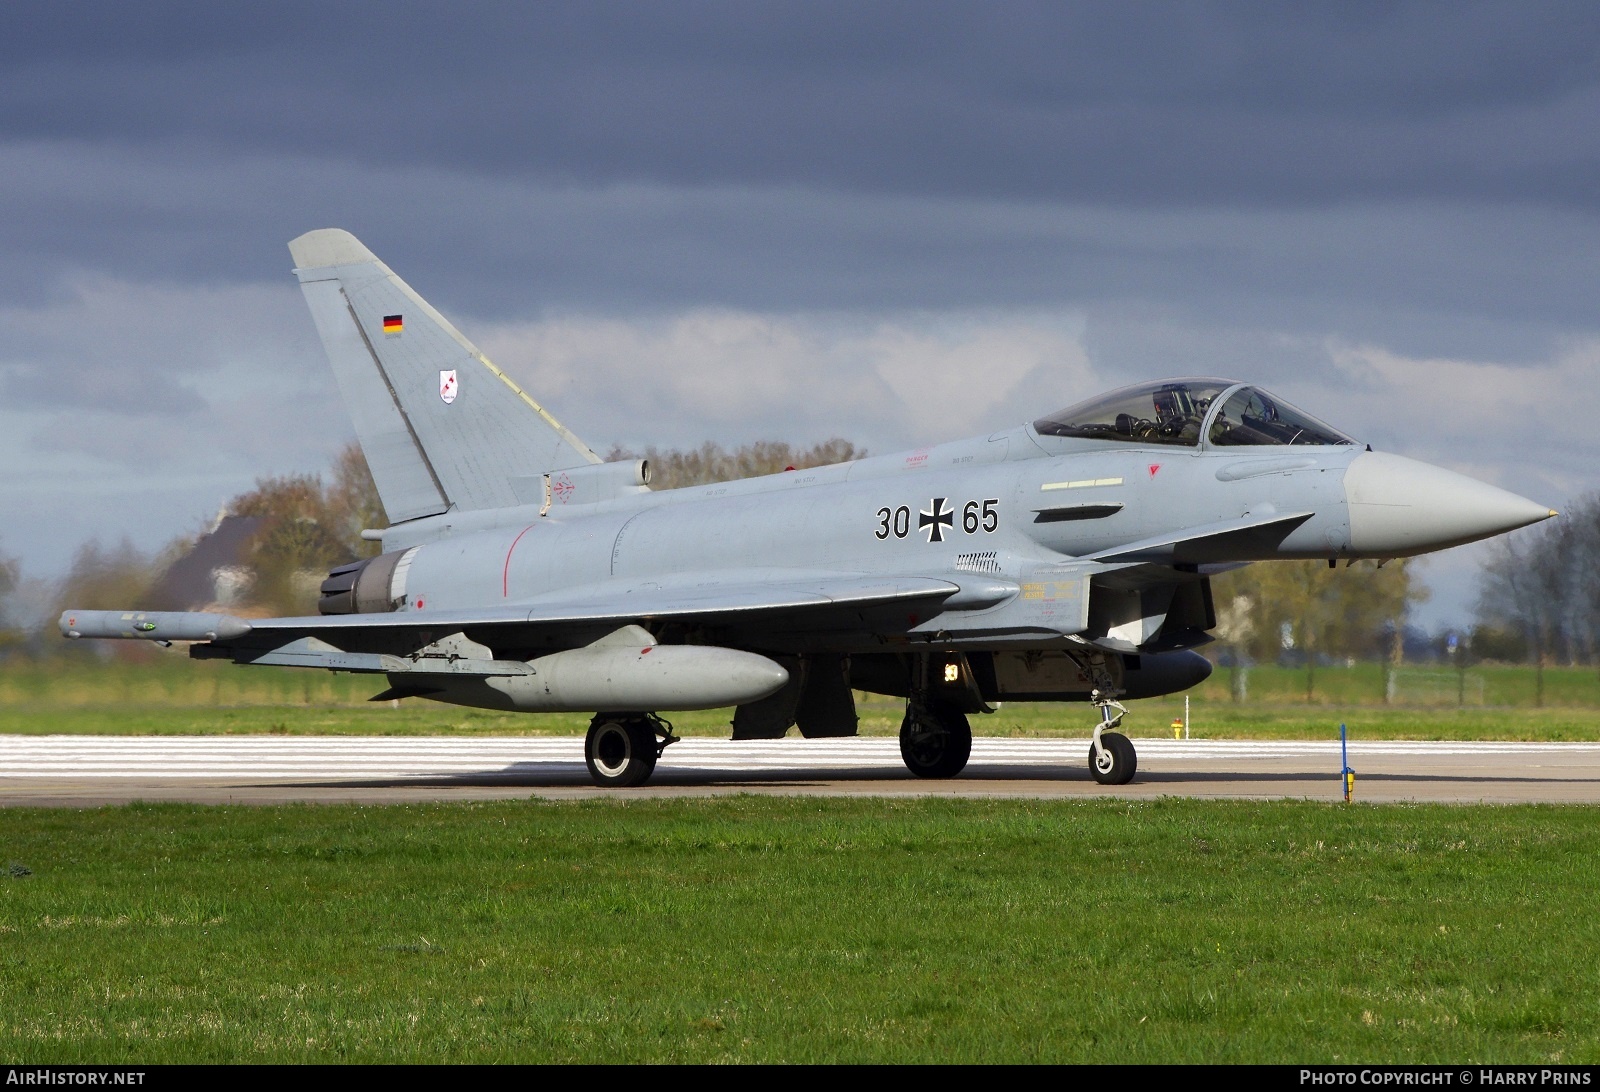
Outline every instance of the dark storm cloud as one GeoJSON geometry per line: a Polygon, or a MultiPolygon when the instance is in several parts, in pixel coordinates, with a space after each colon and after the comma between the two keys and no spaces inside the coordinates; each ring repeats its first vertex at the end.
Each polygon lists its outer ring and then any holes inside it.
{"type": "Polygon", "coordinates": [[[88,361],[68,371],[54,363],[32,362],[0,366],[0,376],[14,409],[45,408],[75,410],[89,409],[115,412],[164,415],[184,415],[207,409],[205,401],[157,369],[133,370],[118,362],[88,361]]]}
{"type": "Polygon", "coordinates": [[[1592,4],[1032,4],[834,3],[326,4],[48,4],[9,4],[0,16],[0,138],[111,141],[326,156],[586,183],[797,185],[878,192],[1130,204],[1274,204],[1424,197],[1497,198],[1594,206],[1600,146],[1591,121],[1600,102],[1600,8],[1592,4]]]}
{"type": "Polygon", "coordinates": [[[1346,326],[1378,315],[1393,328],[1466,332],[1476,319],[1589,327],[1600,255],[1593,180],[1600,177],[1600,6],[1544,4],[603,4],[180,4],[10,3],[0,17],[0,298],[38,302],[78,269],[145,281],[255,281],[283,275],[283,242],[312,226],[346,226],[458,308],[499,316],[540,306],[633,309],[714,303],[765,309],[1022,305],[1158,298],[1200,311],[1346,326]]]}
{"type": "Polygon", "coordinates": [[[0,148],[0,198],[21,214],[0,219],[0,296],[15,303],[51,296],[74,270],[86,269],[141,283],[290,282],[285,241],[313,227],[342,226],[353,231],[448,313],[494,318],[573,309],[626,313],[711,304],[779,311],[876,308],[1025,307],[1154,301],[1217,321],[1393,336],[1401,351],[1467,354],[1486,348],[1542,355],[1549,334],[1593,327],[1592,285],[1600,276],[1600,219],[1524,204],[1399,203],[1276,210],[1165,210],[826,192],[797,188],[534,185],[505,178],[264,157],[225,158],[52,145],[0,148]],[[1503,332],[1532,325],[1543,330],[1516,348],[1503,332]]]}

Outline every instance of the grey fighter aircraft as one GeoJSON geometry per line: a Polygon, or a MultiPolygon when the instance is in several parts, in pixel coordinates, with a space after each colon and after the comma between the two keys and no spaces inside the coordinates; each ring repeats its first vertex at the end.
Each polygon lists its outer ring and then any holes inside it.
{"type": "Polygon", "coordinates": [[[1374,450],[1256,386],[1219,378],[1177,378],[1127,387],[985,436],[821,468],[706,486],[652,492],[646,461],[604,462],[348,232],[326,228],[291,242],[295,270],[390,519],[379,556],[335,568],[322,584],[318,616],[248,620],[219,613],[66,610],[59,621],[65,636],[190,642],[190,656],[375,674],[388,682],[374,700],[409,697],[504,710],[596,712],[586,740],[586,764],[599,785],[640,785],[675,738],[663,711],[733,707],[733,739],[848,736],[857,732],[854,690],[905,698],[900,752],[914,775],[945,779],[961,772],[972,748],[969,717],[1003,701],[1083,701],[1098,708],[1088,763],[1098,782],[1126,784],[1137,766],[1117,699],[1174,693],[1204,680],[1211,667],[1196,651],[1216,624],[1208,575],[1239,564],[1280,559],[1382,559],[1415,555],[1493,536],[1555,515],[1549,508],[1439,467],[1374,450]]]}

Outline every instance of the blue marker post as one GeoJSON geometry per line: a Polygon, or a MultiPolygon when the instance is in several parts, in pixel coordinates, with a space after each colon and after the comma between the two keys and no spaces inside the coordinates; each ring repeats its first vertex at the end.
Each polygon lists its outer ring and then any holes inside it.
{"type": "Polygon", "coordinates": [[[1353,768],[1349,764],[1348,760],[1347,737],[1346,725],[1341,722],[1340,729],[1341,734],[1342,776],[1344,788],[1344,803],[1352,803],[1355,776],[1353,768]]]}

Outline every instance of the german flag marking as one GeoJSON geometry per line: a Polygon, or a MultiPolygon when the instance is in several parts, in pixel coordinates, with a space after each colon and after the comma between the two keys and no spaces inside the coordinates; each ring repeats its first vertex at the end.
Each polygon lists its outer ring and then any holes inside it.
{"type": "Polygon", "coordinates": [[[399,315],[390,315],[383,318],[383,331],[385,335],[400,334],[403,330],[403,316],[399,315]]]}

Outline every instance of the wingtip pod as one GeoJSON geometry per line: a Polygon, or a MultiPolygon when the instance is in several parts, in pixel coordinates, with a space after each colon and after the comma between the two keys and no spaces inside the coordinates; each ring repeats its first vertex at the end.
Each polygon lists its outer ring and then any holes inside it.
{"type": "Polygon", "coordinates": [[[251,625],[242,619],[225,614],[196,612],[152,612],[89,610],[80,611],[68,610],[61,615],[59,625],[63,636],[72,639],[140,639],[164,642],[179,641],[211,641],[238,638],[250,632],[251,625]]]}
{"type": "Polygon", "coordinates": [[[310,230],[288,243],[296,269],[311,269],[347,265],[377,260],[375,255],[350,232],[336,228],[310,230]]]}

